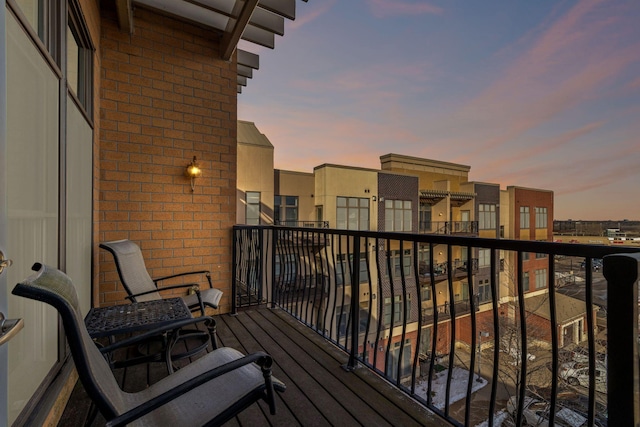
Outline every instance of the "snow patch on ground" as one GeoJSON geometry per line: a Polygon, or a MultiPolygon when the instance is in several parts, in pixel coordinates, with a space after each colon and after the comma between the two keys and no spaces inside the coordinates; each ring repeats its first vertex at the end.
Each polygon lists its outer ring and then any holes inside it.
{"type": "MultiPolygon", "coordinates": [[[[452,375],[449,404],[451,404],[466,397],[468,380],[469,380],[469,371],[465,369],[455,367],[452,371],[452,375]]],[[[439,409],[444,409],[446,393],[446,387],[448,372],[448,368],[436,374],[435,373],[432,383],[432,404],[439,409]]],[[[415,392],[419,396],[427,400],[428,379],[424,379],[417,382],[415,392]]],[[[487,385],[487,381],[474,374],[473,377],[472,393],[482,388],[487,385]]]]}

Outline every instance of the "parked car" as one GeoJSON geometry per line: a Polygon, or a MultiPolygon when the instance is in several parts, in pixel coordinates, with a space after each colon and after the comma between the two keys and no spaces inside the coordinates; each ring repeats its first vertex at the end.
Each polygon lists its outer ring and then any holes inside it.
{"type": "MultiPolygon", "coordinates": [[[[576,362],[588,363],[589,360],[588,349],[583,347],[578,346],[571,350],[571,359],[576,362]]],[[[606,369],[607,359],[607,355],[603,353],[596,352],[595,357],[596,362],[603,365],[606,369]]]]}
{"type": "MultiPolygon", "coordinates": [[[[548,402],[539,400],[527,395],[524,402],[523,415],[524,420],[523,424],[540,427],[549,427],[549,412],[550,406],[548,402]]],[[[565,407],[557,407],[554,426],[567,427],[582,427],[587,425],[588,419],[577,412],[565,407]]],[[[515,419],[517,411],[517,397],[513,396],[507,402],[506,409],[515,419]]]]}
{"type": "MultiPolygon", "coordinates": [[[[561,365],[559,374],[561,378],[568,382],[570,384],[575,386],[579,385],[585,387],[589,387],[589,367],[588,363],[578,362],[568,362],[561,365]]],[[[607,389],[607,385],[606,381],[607,375],[606,368],[601,364],[596,364],[595,371],[595,389],[600,392],[606,393],[607,389]]]]}
{"type": "MultiPolygon", "coordinates": [[[[586,418],[588,417],[589,399],[588,397],[578,393],[565,391],[558,393],[558,397],[557,404],[570,409],[580,414],[586,418]]],[[[608,409],[606,405],[596,401],[595,404],[595,418],[594,423],[596,427],[608,427],[608,409]]]]}

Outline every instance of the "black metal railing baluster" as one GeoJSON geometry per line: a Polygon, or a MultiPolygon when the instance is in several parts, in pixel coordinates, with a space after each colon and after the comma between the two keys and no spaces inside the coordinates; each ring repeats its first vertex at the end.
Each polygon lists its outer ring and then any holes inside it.
{"type": "Polygon", "coordinates": [[[351,322],[351,345],[349,351],[349,357],[347,365],[344,369],[351,370],[357,368],[358,341],[359,335],[358,331],[359,327],[359,304],[358,304],[360,292],[359,286],[360,284],[360,270],[359,266],[360,260],[360,237],[356,235],[353,241],[352,273],[351,278],[351,296],[350,300],[351,322]]]}
{"type": "Polygon", "coordinates": [[[608,376],[607,380],[608,426],[637,426],[640,422],[640,390],[638,342],[638,291],[640,272],[640,253],[628,254],[610,255],[603,257],[603,269],[604,275],[607,280],[607,329],[611,332],[607,334],[608,376]]]}

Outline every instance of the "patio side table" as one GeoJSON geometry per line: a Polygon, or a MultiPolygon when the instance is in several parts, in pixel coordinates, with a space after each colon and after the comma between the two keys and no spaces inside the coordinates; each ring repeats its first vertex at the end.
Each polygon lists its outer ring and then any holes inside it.
{"type": "Polygon", "coordinates": [[[210,336],[207,332],[196,330],[191,330],[186,334],[181,335],[181,331],[170,328],[173,322],[192,318],[192,314],[182,298],[178,297],[112,306],[92,308],[84,319],[90,336],[95,339],[107,337],[110,343],[115,342],[116,336],[142,332],[166,326],[166,333],[158,337],[161,344],[160,349],[153,351],[148,349],[154,345],[149,343],[147,352],[139,346],[138,350],[139,355],[135,357],[111,362],[113,368],[120,368],[142,363],[165,361],[169,373],[173,372],[172,362],[181,359],[193,356],[205,350],[210,342],[210,336]],[[178,338],[183,339],[187,338],[196,340],[197,344],[193,348],[173,355],[171,348],[178,338]]]}

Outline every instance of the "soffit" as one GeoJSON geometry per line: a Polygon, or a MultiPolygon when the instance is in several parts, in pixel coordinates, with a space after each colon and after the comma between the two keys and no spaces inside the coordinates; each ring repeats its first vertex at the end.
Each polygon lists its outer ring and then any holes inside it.
{"type": "Polygon", "coordinates": [[[149,8],[214,30],[216,38],[221,36],[221,59],[229,61],[237,49],[238,69],[237,89],[239,94],[253,74],[253,70],[259,69],[259,58],[257,54],[236,48],[240,39],[249,42],[248,46],[261,46],[273,49],[275,45],[275,35],[284,36],[284,19],[295,20],[296,0],[116,0],[120,29],[133,33],[133,7],[138,6],[149,8]]]}

